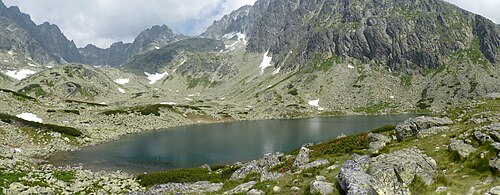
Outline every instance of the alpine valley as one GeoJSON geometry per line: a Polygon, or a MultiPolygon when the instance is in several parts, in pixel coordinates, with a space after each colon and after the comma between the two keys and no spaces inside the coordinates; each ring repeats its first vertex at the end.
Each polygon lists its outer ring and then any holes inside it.
{"type": "Polygon", "coordinates": [[[152,27],[141,32],[132,43],[117,42],[104,49],[91,44],[79,49],[56,25],[47,23],[37,25],[16,6],[7,7],[0,1],[0,185],[0,194],[305,194],[500,194],[500,25],[441,0],[257,0],[254,5],[244,6],[216,21],[199,36],[177,35],[166,25],[152,27]],[[419,114],[426,116],[409,119],[395,126],[385,126],[365,133],[343,137],[320,143],[309,144],[288,153],[274,153],[249,162],[135,175],[121,171],[91,171],[79,166],[55,167],[45,160],[59,151],[71,151],[119,139],[125,135],[190,124],[231,122],[249,120],[287,119],[359,115],[383,115],[404,113],[419,114]]]}

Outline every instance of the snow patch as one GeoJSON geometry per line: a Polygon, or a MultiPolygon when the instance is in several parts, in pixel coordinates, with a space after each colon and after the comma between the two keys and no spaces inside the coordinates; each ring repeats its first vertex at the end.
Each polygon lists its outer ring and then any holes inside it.
{"type": "Polygon", "coordinates": [[[21,153],[22,151],[22,149],[18,148],[14,148],[14,151],[17,153],[21,153]]]}
{"type": "Polygon", "coordinates": [[[163,73],[158,73],[152,74],[145,72],[143,72],[147,75],[149,82],[150,80],[149,84],[154,84],[158,81],[162,79],[166,76],[168,76],[168,73],[167,72],[163,73]]]}
{"type": "Polygon", "coordinates": [[[11,50],[7,52],[10,56],[13,56],[14,54],[15,53],[11,50]]]}
{"type": "Polygon", "coordinates": [[[349,63],[347,67],[350,69],[355,69],[353,68],[355,67],[350,64],[349,63]]]}
{"type": "Polygon", "coordinates": [[[178,103],[172,102],[162,102],[159,104],[164,105],[175,105],[178,103]]]}
{"type": "Polygon", "coordinates": [[[269,57],[268,55],[269,51],[264,54],[263,59],[260,65],[259,64],[260,72],[261,76],[264,72],[264,71],[266,68],[271,66],[272,57],[269,57]]]}
{"type": "Polygon", "coordinates": [[[124,94],[126,93],[124,89],[120,88],[118,88],[118,91],[124,94]]]}
{"type": "Polygon", "coordinates": [[[127,84],[131,81],[130,80],[129,78],[122,78],[114,80],[114,82],[121,85],[127,84]]]}
{"type": "Polygon", "coordinates": [[[21,80],[26,78],[31,75],[37,73],[34,71],[26,69],[23,69],[19,71],[7,71],[6,74],[7,75],[18,80],[21,80]]]}
{"type": "Polygon", "coordinates": [[[2,60],[5,62],[10,62],[7,60],[2,60]]]}
{"type": "Polygon", "coordinates": [[[272,75],[275,75],[279,73],[281,68],[282,67],[278,67],[275,71],[272,72],[272,75]]]}
{"type": "Polygon", "coordinates": [[[318,100],[310,100],[308,103],[309,105],[315,107],[319,107],[319,103],[320,99],[316,99],[318,100]]]}
{"type": "Polygon", "coordinates": [[[189,98],[184,98],[188,101],[193,101],[193,99],[189,98]]]}
{"type": "Polygon", "coordinates": [[[394,99],[396,97],[394,96],[390,96],[391,99],[394,99]]]}
{"type": "Polygon", "coordinates": [[[36,67],[36,65],[31,63],[28,63],[28,65],[32,67],[36,67]]]}
{"type": "MultiPolygon", "coordinates": [[[[184,60],[179,64],[182,65],[188,60],[184,60]]],[[[175,70],[174,71],[175,73],[175,70]]]]}
{"type": "Polygon", "coordinates": [[[53,68],[53,66],[46,66],[46,68],[50,68],[49,69],[53,68]]]}
{"type": "Polygon", "coordinates": [[[41,123],[43,122],[43,120],[34,114],[30,113],[23,113],[15,116],[17,116],[17,117],[25,120],[28,121],[36,122],[41,123]]]}
{"type": "Polygon", "coordinates": [[[227,51],[231,51],[236,49],[236,45],[239,43],[243,43],[245,45],[247,44],[246,35],[240,32],[234,32],[223,35],[223,38],[228,39],[230,39],[234,37],[235,36],[237,37],[237,41],[233,43],[230,45],[225,45],[225,50],[221,50],[221,52],[227,51]]]}
{"type": "Polygon", "coordinates": [[[160,47],[156,46],[155,47],[156,50],[160,49],[160,47]]]}

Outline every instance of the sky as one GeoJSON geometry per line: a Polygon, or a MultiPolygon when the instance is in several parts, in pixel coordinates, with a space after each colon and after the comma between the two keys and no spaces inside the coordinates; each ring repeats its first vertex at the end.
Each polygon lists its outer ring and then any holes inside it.
{"type": "MultiPolygon", "coordinates": [[[[22,12],[29,14],[35,23],[40,24],[46,21],[57,25],[70,40],[74,40],[78,47],[84,47],[88,42],[104,49],[116,41],[131,42],[142,31],[154,25],[168,25],[176,33],[188,35],[199,35],[216,20],[244,5],[251,5],[257,0],[2,0],[8,6],[19,6],[22,12]]],[[[472,12],[482,15],[500,24],[500,0],[445,0],[472,12]]]]}

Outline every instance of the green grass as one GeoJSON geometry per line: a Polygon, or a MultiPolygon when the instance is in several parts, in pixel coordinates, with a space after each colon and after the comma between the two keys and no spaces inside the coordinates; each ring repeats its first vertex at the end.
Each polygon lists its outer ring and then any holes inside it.
{"type": "Polygon", "coordinates": [[[199,107],[187,105],[172,105],[156,104],[153,104],[149,105],[140,106],[125,108],[110,110],[105,111],[100,114],[108,115],[127,114],[134,113],[138,113],[145,116],[152,115],[159,116],[161,115],[160,111],[163,109],[166,109],[172,112],[179,114],[182,112],[177,109],[178,108],[182,108],[194,110],[198,111],[202,111],[199,107]]]}
{"type": "Polygon", "coordinates": [[[400,78],[400,82],[401,86],[408,88],[411,87],[412,83],[412,76],[410,75],[405,75],[407,74],[403,75],[400,78]]]}
{"type": "Polygon", "coordinates": [[[2,169],[0,169],[0,188],[8,188],[8,187],[11,183],[18,182],[21,180],[19,179],[27,175],[27,173],[23,172],[19,172],[7,173],[6,170],[2,169]]]}
{"type": "Polygon", "coordinates": [[[59,180],[66,182],[71,182],[74,178],[75,180],[75,171],[56,171],[52,173],[53,176],[59,180]]]}
{"type": "Polygon", "coordinates": [[[204,168],[193,168],[173,170],[162,172],[143,174],[136,176],[140,184],[145,187],[150,187],[159,184],[163,184],[171,182],[178,183],[191,183],[199,181],[223,182],[229,179],[233,172],[237,170],[240,167],[232,166],[227,166],[223,168],[219,168],[219,171],[215,172],[211,172],[204,168]]]}
{"type": "Polygon", "coordinates": [[[23,127],[31,127],[31,128],[47,130],[57,132],[68,135],[78,137],[82,135],[82,132],[74,128],[70,127],[61,126],[50,124],[45,124],[31,121],[27,121],[18,117],[6,114],[0,113],[0,120],[6,123],[7,123],[23,127]]]}
{"type": "Polygon", "coordinates": [[[313,150],[309,155],[313,158],[318,158],[323,156],[336,155],[347,154],[351,154],[369,148],[370,139],[367,133],[355,135],[333,140],[323,143],[309,147],[313,150]]]}
{"type": "Polygon", "coordinates": [[[47,92],[45,92],[39,84],[31,84],[27,86],[18,91],[19,93],[26,94],[34,93],[37,97],[43,96],[47,96],[47,92]]]}
{"type": "Polygon", "coordinates": [[[36,101],[37,99],[27,95],[21,93],[6,89],[0,89],[1,92],[10,93],[15,96],[20,98],[24,100],[27,100],[36,101]]]}
{"type": "Polygon", "coordinates": [[[373,133],[382,133],[391,131],[395,130],[396,126],[392,125],[388,125],[384,126],[374,129],[369,132],[373,133]]]}

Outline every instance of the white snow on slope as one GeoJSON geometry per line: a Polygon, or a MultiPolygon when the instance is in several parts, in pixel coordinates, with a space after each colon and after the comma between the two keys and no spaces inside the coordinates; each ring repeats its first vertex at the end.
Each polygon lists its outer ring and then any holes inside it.
{"type": "Polygon", "coordinates": [[[34,71],[26,69],[23,69],[19,71],[12,70],[14,71],[7,71],[6,74],[7,75],[18,80],[21,80],[26,78],[31,75],[37,73],[34,71]]]}
{"type": "Polygon", "coordinates": [[[279,73],[281,69],[281,67],[279,67],[274,71],[273,70],[272,75],[275,75],[279,73]]]}
{"type": "Polygon", "coordinates": [[[14,52],[11,50],[7,52],[10,56],[13,56],[14,52]]]}
{"type": "Polygon", "coordinates": [[[351,69],[355,69],[353,68],[355,67],[350,64],[348,64],[348,68],[351,69]]]}
{"type": "Polygon", "coordinates": [[[266,68],[271,66],[272,57],[269,57],[268,54],[270,52],[266,52],[263,57],[263,59],[260,65],[259,64],[260,72],[261,76],[264,72],[264,71],[266,68]]]}
{"type": "Polygon", "coordinates": [[[32,67],[36,67],[36,65],[31,63],[28,63],[28,65],[32,67]]]}
{"type": "Polygon", "coordinates": [[[157,50],[161,48],[157,46],[155,46],[155,50],[156,48],[157,50]]]}
{"type": "Polygon", "coordinates": [[[21,113],[23,114],[15,115],[18,117],[27,121],[31,121],[41,123],[43,122],[43,120],[34,114],[30,113],[21,113]]]}
{"type": "Polygon", "coordinates": [[[318,100],[310,100],[308,103],[309,105],[315,107],[319,107],[319,103],[320,99],[316,99],[318,100]]]}
{"type": "Polygon", "coordinates": [[[175,105],[178,103],[172,102],[162,102],[159,104],[164,105],[175,105]]]}
{"type": "Polygon", "coordinates": [[[231,51],[236,49],[236,45],[239,43],[243,43],[245,45],[247,44],[246,35],[240,32],[234,32],[223,35],[223,38],[228,39],[230,39],[234,37],[235,36],[237,37],[237,41],[236,41],[230,45],[225,45],[225,50],[220,51],[222,52],[227,51],[231,51]]]}
{"type": "Polygon", "coordinates": [[[115,83],[120,84],[122,85],[127,84],[131,81],[130,80],[129,78],[122,78],[114,80],[115,83]]]}
{"type": "Polygon", "coordinates": [[[167,72],[163,73],[158,73],[152,74],[145,72],[143,72],[147,75],[149,82],[150,80],[149,84],[154,84],[158,81],[162,79],[166,76],[168,76],[168,73],[167,72]]]}
{"type": "Polygon", "coordinates": [[[124,89],[120,88],[118,88],[118,91],[124,94],[126,93],[124,89]]]}

